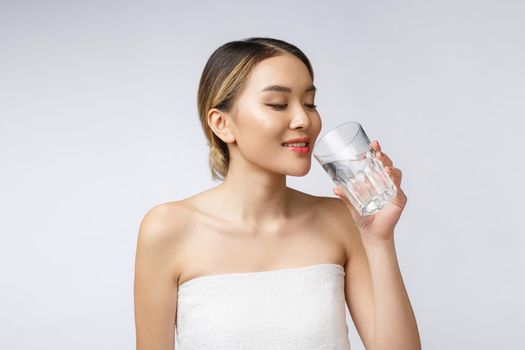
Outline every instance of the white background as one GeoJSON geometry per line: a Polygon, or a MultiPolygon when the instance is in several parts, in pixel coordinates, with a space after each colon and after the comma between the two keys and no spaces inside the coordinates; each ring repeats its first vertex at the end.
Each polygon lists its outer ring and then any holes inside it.
{"type": "MultiPolygon", "coordinates": [[[[410,200],[395,232],[400,265],[417,318],[424,349],[522,349],[524,345],[524,214],[523,151],[525,84],[525,2],[456,0],[426,1],[194,1],[190,3],[170,1],[0,1],[0,263],[0,349],[134,349],[133,272],[138,225],[146,211],[156,204],[181,199],[216,185],[208,174],[206,141],[198,120],[196,102],[198,79],[209,56],[221,43],[253,36],[269,36],[286,40],[300,47],[312,61],[318,93],[316,101],[324,124],[322,132],[347,120],[360,120],[371,139],[380,140],[385,151],[403,172],[403,187],[410,200]]],[[[289,177],[288,185],[315,195],[333,196],[331,180],[313,158],[311,171],[305,177],[289,177]]],[[[351,349],[363,349],[355,330],[350,331],[351,349]]]]}

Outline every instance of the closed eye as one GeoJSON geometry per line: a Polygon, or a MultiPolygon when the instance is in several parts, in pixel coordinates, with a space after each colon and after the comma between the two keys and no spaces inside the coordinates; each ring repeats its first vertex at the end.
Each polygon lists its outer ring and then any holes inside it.
{"type": "Polygon", "coordinates": [[[282,110],[286,108],[287,104],[266,104],[266,105],[278,110],[282,110]]]}
{"type": "MultiPolygon", "coordinates": [[[[287,106],[287,104],[266,104],[266,105],[271,107],[277,110],[284,110],[287,106]]],[[[312,109],[316,109],[317,105],[313,104],[305,104],[306,107],[312,109]]]]}

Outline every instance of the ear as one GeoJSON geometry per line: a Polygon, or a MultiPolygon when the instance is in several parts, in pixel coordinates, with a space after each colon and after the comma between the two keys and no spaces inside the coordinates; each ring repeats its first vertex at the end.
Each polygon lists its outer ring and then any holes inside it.
{"type": "Polygon", "coordinates": [[[208,125],[219,138],[226,143],[232,143],[235,141],[235,137],[231,129],[231,116],[227,113],[219,110],[213,107],[208,113],[207,118],[208,125]]]}

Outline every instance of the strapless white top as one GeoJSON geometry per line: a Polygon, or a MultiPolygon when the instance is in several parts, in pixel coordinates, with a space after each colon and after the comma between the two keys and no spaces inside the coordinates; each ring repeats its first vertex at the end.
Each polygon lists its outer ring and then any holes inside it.
{"type": "Polygon", "coordinates": [[[324,263],[304,267],[254,272],[220,274],[197,277],[183,283],[178,288],[178,297],[176,327],[175,350],[233,350],[237,349],[250,350],[289,350],[350,350],[346,320],[346,306],[344,294],[344,269],[340,264],[324,263]]]}

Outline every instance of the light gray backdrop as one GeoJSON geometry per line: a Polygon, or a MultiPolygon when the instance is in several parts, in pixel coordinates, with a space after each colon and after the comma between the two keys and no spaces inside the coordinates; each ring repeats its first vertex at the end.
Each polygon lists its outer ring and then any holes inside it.
{"type": "MultiPolygon", "coordinates": [[[[310,58],[315,69],[319,109],[324,123],[323,131],[347,120],[360,120],[371,138],[381,140],[384,150],[404,172],[403,187],[410,201],[395,233],[400,264],[415,311],[425,349],[524,349],[524,339],[524,182],[523,152],[525,80],[525,3],[521,1],[442,0],[438,1],[194,1],[190,4],[173,1],[4,1],[0,2],[0,333],[0,349],[130,349],[134,348],[133,271],[138,224],[147,210],[158,203],[181,199],[216,185],[209,176],[206,142],[197,118],[196,97],[199,76],[209,55],[223,42],[255,36],[274,36],[298,45],[310,58]]],[[[312,194],[332,196],[332,183],[314,159],[310,173],[304,177],[289,177],[289,185],[312,194]]],[[[351,325],[350,338],[353,350],[363,348],[351,325]]]]}

